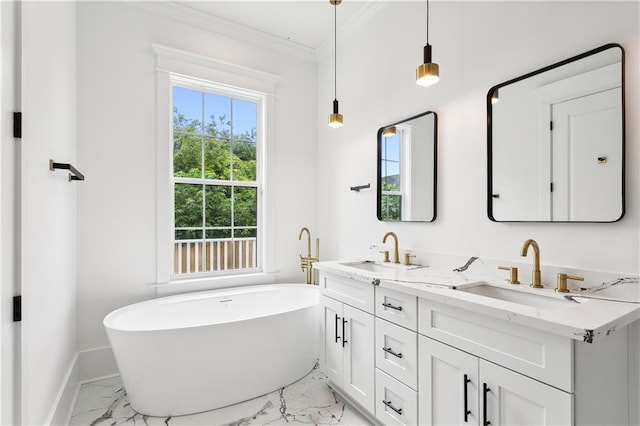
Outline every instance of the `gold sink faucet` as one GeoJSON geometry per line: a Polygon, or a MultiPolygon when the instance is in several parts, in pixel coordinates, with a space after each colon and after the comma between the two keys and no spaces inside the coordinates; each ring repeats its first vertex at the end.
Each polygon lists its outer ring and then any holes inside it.
{"type": "MultiPolygon", "coordinates": [[[[382,242],[386,244],[386,241],[389,236],[393,237],[394,241],[394,261],[395,265],[400,263],[399,259],[398,240],[398,239],[397,235],[393,232],[387,232],[384,236],[382,242]]],[[[385,256],[385,262],[388,262],[389,260],[387,256],[385,256]]]]}
{"type": "Polygon", "coordinates": [[[301,266],[302,271],[306,271],[306,276],[307,284],[312,284],[312,279],[313,275],[312,273],[313,263],[318,262],[319,260],[319,238],[316,238],[316,253],[315,257],[312,256],[311,251],[311,233],[307,227],[303,227],[300,231],[299,236],[299,240],[302,240],[303,233],[307,232],[307,255],[304,257],[300,254],[301,266]]]}
{"type": "Polygon", "coordinates": [[[532,281],[531,288],[544,288],[541,284],[540,258],[540,252],[539,247],[536,241],[532,239],[527,239],[524,243],[521,250],[521,256],[526,257],[529,246],[533,247],[534,254],[533,259],[532,281]]]}

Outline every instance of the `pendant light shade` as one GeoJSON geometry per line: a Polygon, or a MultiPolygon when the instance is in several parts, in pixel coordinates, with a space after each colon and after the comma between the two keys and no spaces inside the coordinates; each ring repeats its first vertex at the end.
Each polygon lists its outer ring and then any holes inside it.
{"type": "Polygon", "coordinates": [[[333,113],[329,115],[329,126],[333,128],[338,128],[342,126],[343,124],[343,115],[338,112],[338,100],[334,98],[333,105],[333,113]]]}
{"type": "Polygon", "coordinates": [[[499,102],[499,89],[495,89],[492,94],[491,97],[491,103],[493,104],[497,104],[495,103],[499,102]]]}
{"type": "Polygon", "coordinates": [[[389,126],[384,129],[382,135],[384,137],[391,137],[395,136],[396,132],[396,126],[389,126]]]}
{"type": "Polygon", "coordinates": [[[431,52],[432,46],[428,44],[424,46],[424,59],[423,64],[419,65],[416,69],[416,83],[421,86],[428,87],[438,82],[439,78],[439,64],[432,62],[432,54],[431,52]]]}
{"type": "Polygon", "coordinates": [[[427,38],[427,42],[423,49],[423,63],[416,68],[416,83],[421,86],[428,87],[439,81],[439,65],[432,61],[432,47],[429,43],[429,0],[427,0],[427,11],[426,15],[427,19],[426,26],[427,38]]]}
{"type": "Polygon", "coordinates": [[[334,89],[333,112],[329,116],[329,126],[333,128],[340,128],[343,124],[343,115],[339,113],[339,106],[337,98],[337,6],[341,4],[342,0],[329,0],[334,7],[334,89]]]}

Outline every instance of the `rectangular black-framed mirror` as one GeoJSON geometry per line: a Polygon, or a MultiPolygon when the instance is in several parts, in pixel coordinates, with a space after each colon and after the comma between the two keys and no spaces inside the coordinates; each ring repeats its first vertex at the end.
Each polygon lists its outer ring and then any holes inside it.
{"type": "Polygon", "coordinates": [[[436,218],[437,143],[437,114],[431,110],[380,128],[377,133],[377,216],[380,221],[433,222],[436,218]]]}
{"type": "Polygon", "coordinates": [[[620,44],[607,44],[492,87],[487,94],[488,214],[490,220],[500,222],[614,222],[620,220],[625,213],[624,174],[625,155],[624,80],[624,51],[620,44]]]}

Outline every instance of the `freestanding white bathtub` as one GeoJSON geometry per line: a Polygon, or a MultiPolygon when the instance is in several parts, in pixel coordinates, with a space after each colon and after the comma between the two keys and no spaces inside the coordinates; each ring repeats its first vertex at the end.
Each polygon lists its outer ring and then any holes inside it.
{"type": "Polygon", "coordinates": [[[171,416],[189,414],[210,410],[240,402],[268,393],[302,378],[314,367],[318,354],[319,321],[318,304],[318,287],[301,284],[279,284],[243,287],[186,294],[155,299],[123,307],[108,314],[103,321],[132,407],[139,413],[154,416],[171,416]]]}

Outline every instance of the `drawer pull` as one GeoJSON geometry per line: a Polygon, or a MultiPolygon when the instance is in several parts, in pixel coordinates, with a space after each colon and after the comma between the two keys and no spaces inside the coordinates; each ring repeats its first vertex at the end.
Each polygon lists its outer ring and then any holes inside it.
{"type": "Polygon", "coordinates": [[[468,421],[468,415],[472,413],[471,412],[468,408],[468,387],[467,385],[472,381],[468,378],[468,374],[464,374],[463,382],[464,390],[464,422],[467,423],[468,421]]]}
{"type": "Polygon", "coordinates": [[[399,311],[403,311],[403,308],[400,306],[395,306],[389,303],[382,303],[383,306],[387,308],[393,309],[399,311]]]}
{"type": "Polygon", "coordinates": [[[402,415],[403,410],[400,408],[398,409],[393,406],[391,401],[382,400],[383,404],[399,415],[402,415]]]}
{"type": "Polygon", "coordinates": [[[340,337],[338,334],[338,322],[340,318],[338,315],[339,314],[335,314],[335,343],[337,343],[339,341],[340,337]]]}
{"type": "Polygon", "coordinates": [[[401,353],[397,353],[395,352],[390,348],[383,347],[382,350],[396,357],[401,359],[403,358],[403,354],[401,353]]]}

